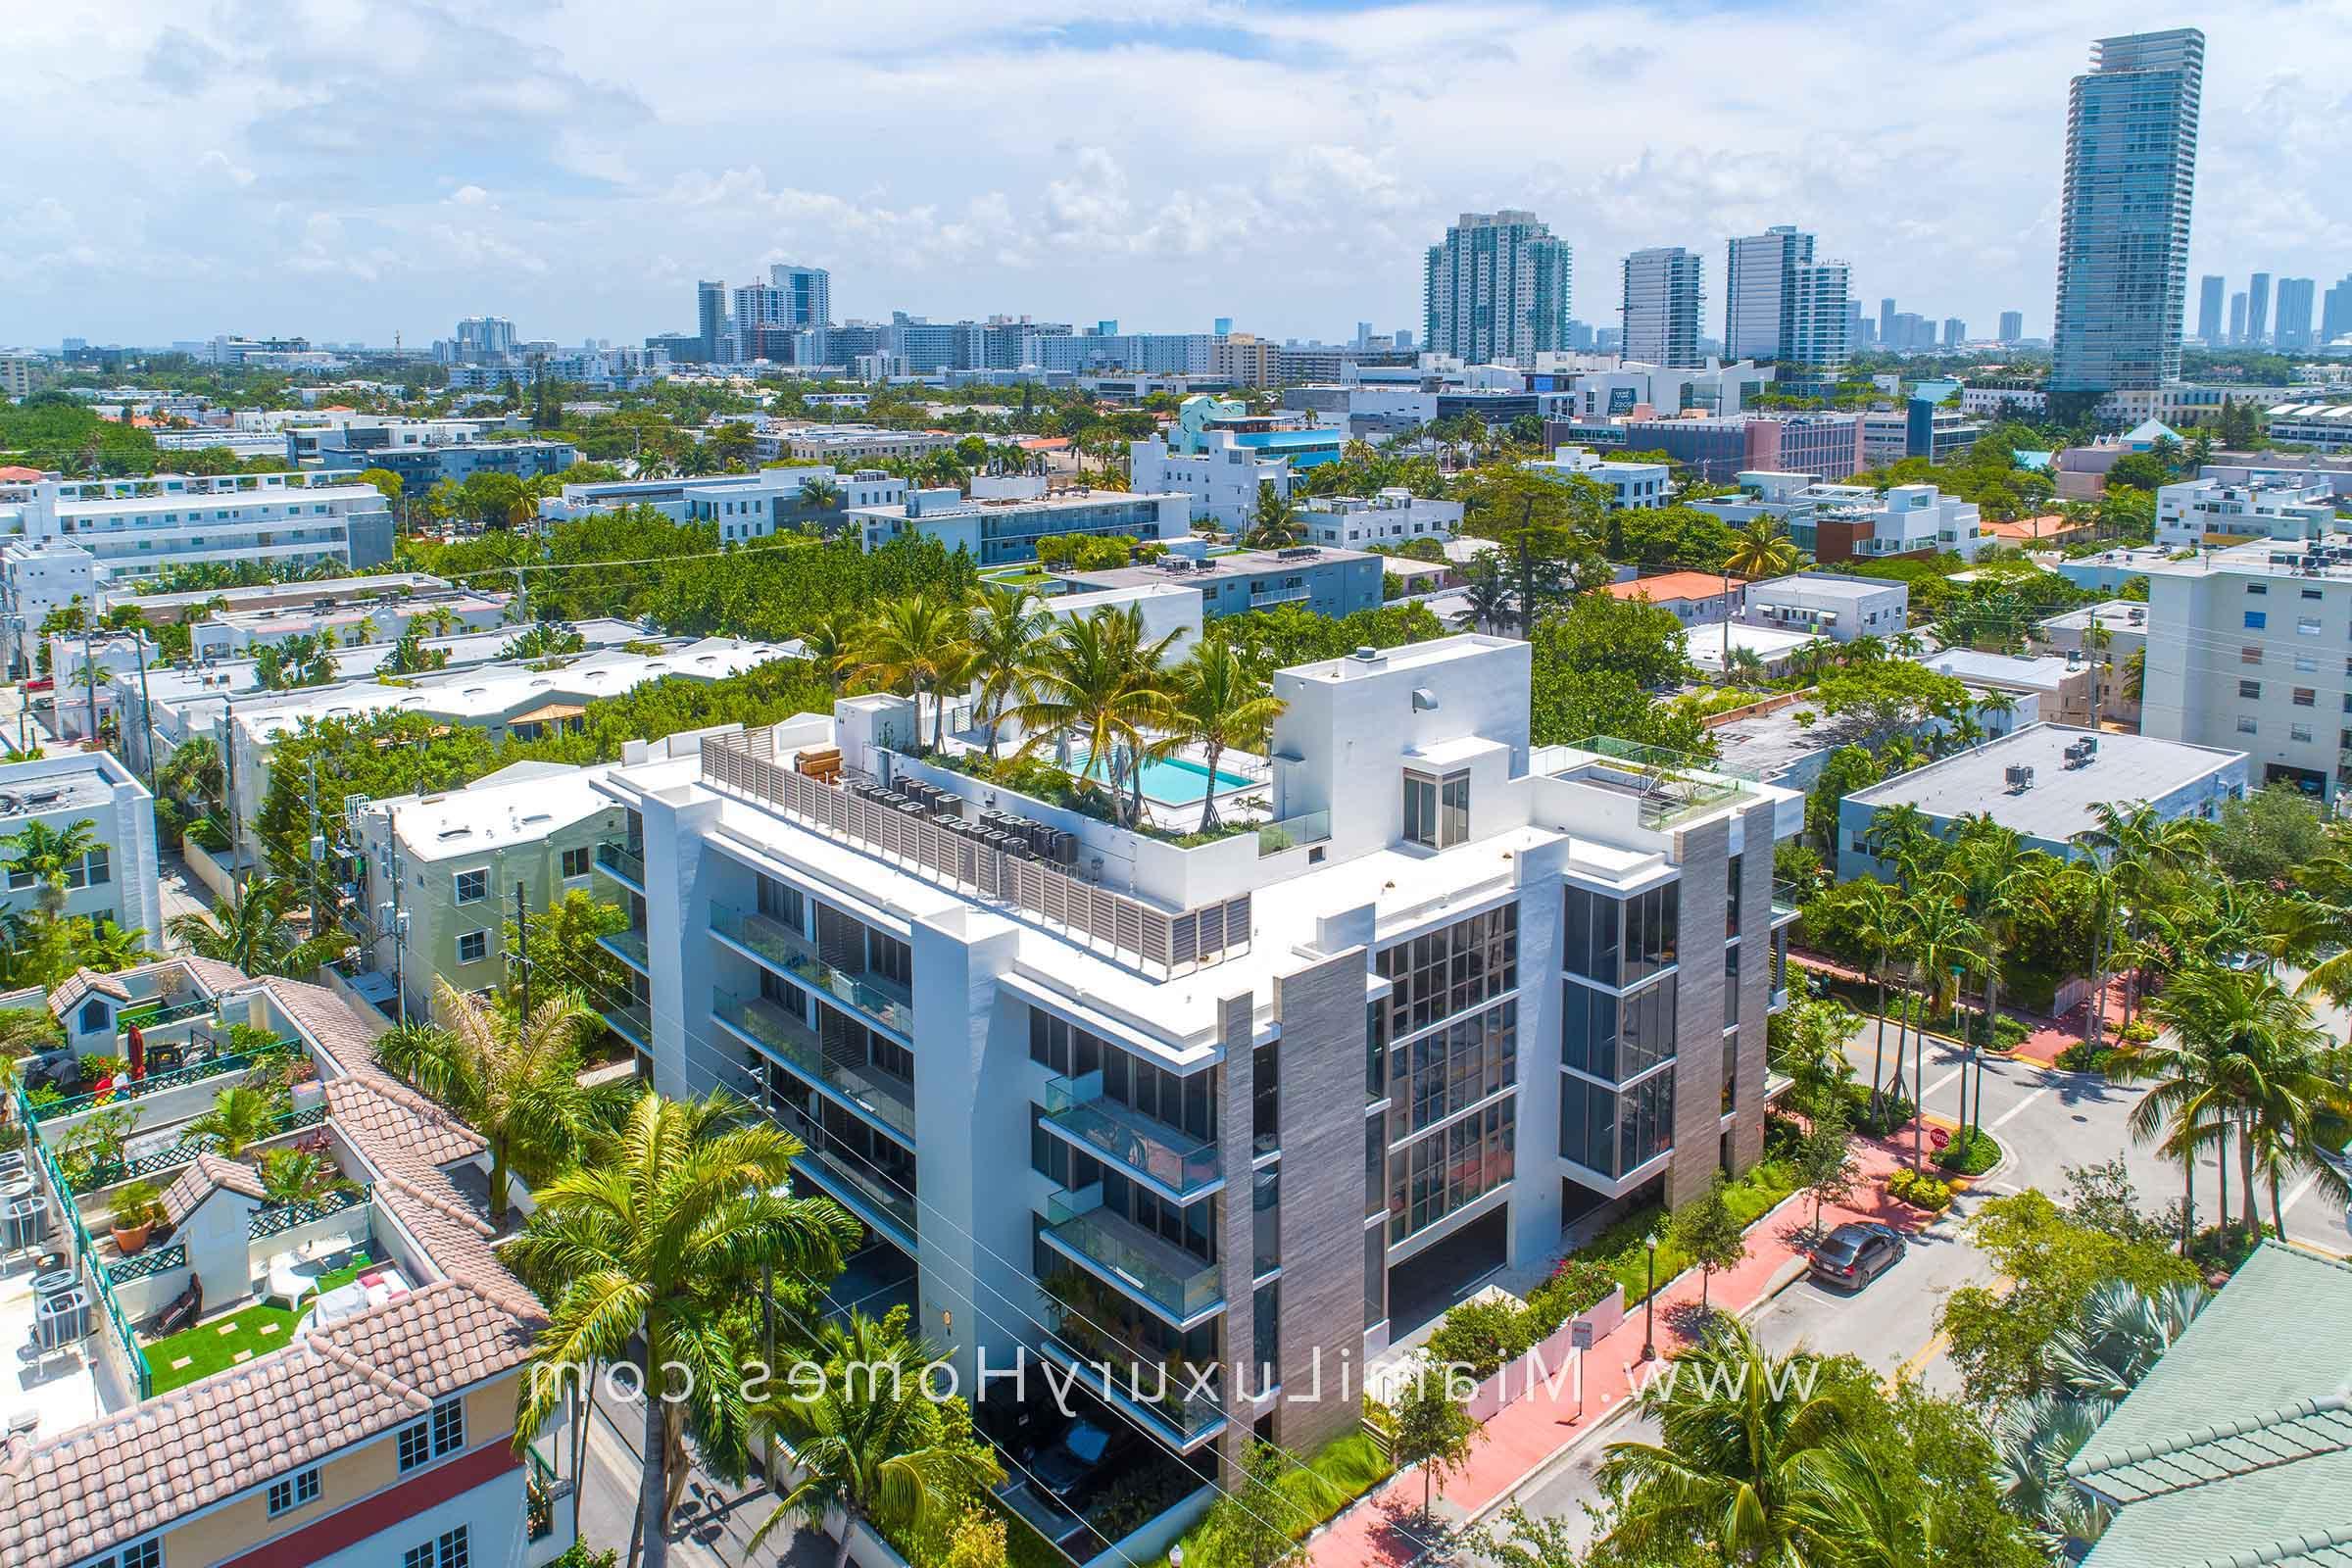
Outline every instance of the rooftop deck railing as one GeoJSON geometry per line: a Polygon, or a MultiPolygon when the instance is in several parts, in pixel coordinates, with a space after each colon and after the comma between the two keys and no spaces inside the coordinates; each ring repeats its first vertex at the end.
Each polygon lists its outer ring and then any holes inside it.
{"type": "Polygon", "coordinates": [[[905,814],[774,762],[772,729],[705,738],[700,752],[703,781],[759,803],[912,871],[1005,904],[1059,928],[1074,940],[1162,977],[1213,964],[1249,951],[1252,903],[1249,893],[1176,913],[1106,889],[1039,860],[1023,859],[950,831],[926,818],[905,814]]]}

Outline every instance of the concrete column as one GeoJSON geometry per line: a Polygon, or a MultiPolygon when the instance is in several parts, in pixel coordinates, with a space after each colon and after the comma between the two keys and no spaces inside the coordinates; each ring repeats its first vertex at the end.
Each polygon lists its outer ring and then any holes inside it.
{"type": "Polygon", "coordinates": [[[1292,1451],[1305,1455],[1355,1430],[1360,1420],[1360,1353],[1364,1325],[1361,1164],[1364,1093],[1364,950],[1346,951],[1275,981],[1275,1010],[1280,1023],[1282,1199],[1279,1232],[1283,1266],[1277,1347],[1285,1395],[1276,1421],[1278,1441],[1292,1451]]]}
{"type": "MultiPolygon", "coordinates": [[[[1677,834],[1677,860],[1681,869],[1678,945],[1676,1063],[1673,1119],[1675,1142],[1666,1183],[1667,1202],[1677,1208],[1704,1193],[1720,1163],[1720,1088],[1724,1044],[1725,936],[1728,908],[1729,820],[1716,817],[1677,834]]],[[[1758,878],[1769,892],[1769,873],[1758,878]]]]}
{"type": "Polygon", "coordinates": [[[719,818],[720,802],[705,797],[675,807],[656,796],[642,802],[647,932],[655,1089],[667,1098],[704,1094],[716,1084],[742,1094],[747,1084],[732,1068],[742,1055],[710,1041],[716,1032],[710,1020],[713,980],[712,941],[709,934],[712,882],[731,862],[703,854],[702,839],[719,818]]]}
{"type": "Polygon", "coordinates": [[[1220,1483],[1230,1489],[1240,1481],[1243,1457],[1252,1429],[1253,1398],[1263,1375],[1254,1358],[1252,1145],[1254,993],[1246,992],[1221,999],[1218,1004],[1219,1037],[1224,1055],[1217,1092],[1219,1166],[1226,1185],[1214,1200],[1221,1205],[1216,1224],[1221,1290],[1226,1305],[1221,1327],[1223,1359],[1228,1371],[1223,1390],[1228,1428],[1219,1441],[1220,1483]]]}
{"type": "Polygon", "coordinates": [[[1731,1135],[1731,1154],[1734,1172],[1743,1172],[1762,1158],[1765,1112],[1765,1084],[1770,994],[1773,988],[1774,943],[1771,927],[1774,807],[1768,802],[1750,807],[1740,814],[1745,854],[1740,908],[1741,956],[1737,1038],[1735,1120],[1731,1135]]]}

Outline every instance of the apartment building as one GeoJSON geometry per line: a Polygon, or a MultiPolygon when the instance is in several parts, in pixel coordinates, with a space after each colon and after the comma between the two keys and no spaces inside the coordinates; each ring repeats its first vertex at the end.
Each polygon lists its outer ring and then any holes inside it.
{"type": "MultiPolygon", "coordinates": [[[[347,893],[360,971],[385,977],[381,987],[410,1017],[429,1016],[436,979],[469,994],[496,990],[507,982],[506,923],[514,919],[517,888],[530,911],[543,911],[570,891],[603,892],[592,871],[597,855],[617,853],[621,808],[597,787],[609,769],[525,760],[497,771],[461,790],[355,802],[341,836],[348,858],[347,893]]],[[[651,1048],[642,1026],[629,1039],[640,1051],[651,1048]]],[[[550,977],[553,984],[576,985],[576,977],[550,977]]]]}
{"type": "Polygon", "coordinates": [[[387,501],[373,486],[271,472],[212,477],[165,474],[133,479],[65,480],[54,474],[0,480],[0,608],[24,620],[15,631],[20,647],[52,611],[79,599],[92,605],[103,591],[128,591],[173,567],[209,564],[307,569],[324,564],[362,567],[390,560],[394,528],[387,501]]]}
{"type": "Polygon", "coordinates": [[[1143,542],[1177,540],[1191,535],[1191,500],[1185,494],[1121,492],[1085,489],[1046,493],[1044,479],[974,477],[970,495],[952,489],[911,491],[900,505],[851,509],[848,521],[870,552],[905,534],[936,538],[951,554],[960,548],[984,567],[1035,559],[1038,539],[1061,535],[1129,536],[1143,542]]]}
{"type": "Polygon", "coordinates": [[[2352,403],[2298,402],[2281,404],[2266,412],[2267,432],[2274,440],[2305,444],[2322,453],[2334,453],[2352,450],[2352,403]]]}
{"type": "Polygon", "coordinates": [[[1385,571],[1381,557],[1362,552],[1309,545],[1267,551],[1240,551],[1199,559],[1175,553],[1149,564],[1069,573],[1068,581],[1082,593],[1174,585],[1200,594],[1203,620],[1290,604],[1332,619],[1378,607],[1383,603],[1385,571]]]}
{"type": "Polygon", "coordinates": [[[1254,1431],[1302,1452],[1358,1423],[1357,1385],[1340,1379],[1453,1299],[1462,1281],[1502,1262],[1536,1267],[1558,1250],[1563,1223],[1654,1192],[1681,1202],[1761,1155],[1766,1019],[1781,998],[1783,909],[1770,889],[1773,844],[1800,828],[1801,796],[1618,744],[1533,746],[1524,643],[1459,636],[1277,671],[1281,712],[1266,759],[1155,763],[1141,789],[1190,828],[1208,789],[1242,830],[1202,842],[1113,827],[915,755],[916,712],[905,698],[861,696],[771,727],[638,749],[603,785],[628,811],[624,858],[602,863],[634,918],[621,956],[650,988],[655,1084],[668,1094],[739,1089],[808,1146],[800,1172],[861,1218],[922,1327],[966,1374],[1029,1353],[1068,1367],[1175,1357],[1215,1371],[1205,1396],[1136,1396],[1120,1372],[1103,1396],[1150,1443],[1129,1466],[1210,1465],[1254,1431]]]}
{"type": "Polygon", "coordinates": [[[1299,519],[1308,543],[1353,549],[1406,544],[1415,539],[1449,540],[1460,525],[1465,508],[1461,502],[1417,497],[1403,488],[1387,488],[1370,497],[1321,496],[1307,498],[1298,506],[1299,519]]]}
{"type": "Polygon", "coordinates": [[[2170,551],[2251,539],[2300,540],[2328,532],[2336,514],[2335,488],[2328,477],[2302,472],[2256,470],[2246,479],[2231,481],[2208,477],[2160,486],[2158,492],[2155,542],[2170,551]]]}
{"type": "Polygon", "coordinates": [[[1608,495],[1608,511],[1646,510],[1667,506],[1671,498],[1670,469],[1665,464],[1620,462],[1601,458],[1588,448],[1564,446],[1556,449],[1552,458],[1527,461],[1520,466],[1531,473],[1564,482],[1571,477],[1596,482],[1608,495]]]}
{"type": "Polygon", "coordinates": [[[83,1053],[145,1055],[147,1091],[133,1099],[80,1095],[37,1106],[17,1098],[32,1146],[10,1217],[52,1261],[0,1281],[0,1335],[24,1350],[0,1368],[11,1422],[0,1471],[0,1558],[24,1568],[159,1568],[178,1564],[546,1565],[570,1544],[569,1478],[555,1481],[550,1460],[568,1451],[560,1427],[523,1454],[513,1445],[522,1361],[544,1312],[492,1250],[483,1139],[375,1066],[370,1044],[381,1028],[328,990],[185,956],[105,976],[82,971],[46,999],[66,1045],[29,1065],[46,1072],[83,1053]],[[286,1062],[307,1075],[269,1149],[303,1140],[347,1185],[300,1204],[270,1200],[252,1164],[212,1153],[187,1124],[259,1066],[286,1062]],[[164,1186],[165,1224],[126,1254],[108,1233],[114,1182],[59,1155],[93,1117],[126,1115],[144,1177],[164,1186]]]}
{"type": "MultiPolygon", "coordinates": [[[[576,519],[628,507],[647,507],[676,523],[703,522],[716,526],[722,543],[739,543],[812,524],[829,529],[840,525],[849,509],[902,504],[909,488],[907,481],[875,469],[840,470],[828,465],[793,465],[740,474],[571,484],[538,503],[542,522],[576,519]]],[[[780,433],[771,439],[785,443],[790,437],[780,433]]]]}
{"type": "Polygon", "coordinates": [[[1622,601],[1640,599],[1675,613],[1685,626],[1716,625],[1739,616],[1744,597],[1744,585],[1706,572],[1675,570],[1619,580],[1600,590],[1622,601]]]}
{"type": "Polygon", "coordinates": [[[74,752],[0,764],[0,862],[14,858],[17,850],[8,842],[35,823],[61,834],[87,822],[94,846],[66,870],[64,889],[53,888],[28,871],[0,872],[0,909],[18,915],[39,907],[62,917],[84,917],[146,933],[147,944],[160,947],[163,936],[153,800],[145,786],[108,752],[74,752]]]}
{"type": "Polygon", "coordinates": [[[176,623],[210,615],[216,609],[228,612],[274,610],[294,606],[306,607],[448,592],[452,586],[448,580],[422,573],[397,572],[339,578],[166,593],[115,592],[104,597],[103,607],[134,606],[149,624],[176,623]]]}
{"type": "Polygon", "coordinates": [[[1916,398],[1904,410],[1867,412],[1858,416],[1862,428],[1863,452],[1866,468],[1880,468],[1910,458],[1923,458],[1939,466],[1969,450],[1981,436],[1985,426],[1958,409],[1947,408],[1916,398]]]}
{"type": "Polygon", "coordinates": [[[1251,528],[1261,495],[1267,491],[1287,499],[1291,494],[1290,462],[1246,445],[1232,430],[1185,431],[1179,426],[1167,436],[1130,442],[1130,485],[1140,493],[1180,493],[1188,498],[1192,522],[1208,522],[1232,534],[1251,528]]]}
{"type": "Polygon", "coordinates": [[[783,455],[797,461],[841,465],[880,459],[912,459],[955,446],[960,438],[949,431],[907,431],[863,424],[809,425],[787,432],[783,455]]]}
{"type": "Polygon", "coordinates": [[[339,646],[355,647],[389,644],[398,640],[413,623],[439,634],[488,631],[505,625],[514,612],[515,598],[510,593],[451,589],[442,592],[407,595],[385,594],[368,599],[328,599],[309,605],[216,611],[190,625],[191,653],[198,661],[239,658],[263,647],[280,647],[290,638],[303,635],[322,637],[339,646]]]}
{"type": "Polygon", "coordinates": [[[2146,563],[2149,619],[2167,630],[2147,643],[2140,730],[2146,736],[2246,752],[2262,785],[2284,781],[2331,803],[2352,774],[2352,536],[2327,532],[2302,541],[2269,540],[2201,552],[2193,559],[2146,563]]]}
{"type": "Polygon", "coordinates": [[[1672,417],[1611,417],[1546,422],[1547,444],[1586,443],[1606,450],[1660,452],[1686,466],[1693,478],[1712,483],[1732,482],[1744,471],[1794,472],[1813,480],[1841,480],[1864,468],[1861,416],[1850,414],[1739,415],[1717,416],[1693,415],[1672,417]]]}
{"type": "Polygon", "coordinates": [[[2035,639],[2085,667],[2094,681],[2098,718],[2136,729],[2140,721],[2141,701],[2136,684],[2130,679],[2131,662],[2136,655],[2143,664],[2150,629],[2147,604],[2112,599],[2043,619],[2036,630],[2035,639]]]}
{"type": "Polygon", "coordinates": [[[1994,544],[1994,536],[1985,532],[1978,506],[1941,493],[1934,484],[1897,485],[1880,493],[1863,486],[1812,486],[1813,514],[1802,523],[1790,517],[1791,541],[1824,564],[1852,560],[1954,554],[1971,562],[1994,544]]]}
{"type": "Polygon", "coordinates": [[[1820,572],[1801,572],[1745,586],[1740,619],[1750,625],[1786,631],[1797,631],[1842,643],[1866,636],[1886,639],[1907,630],[1908,586],[1902,582],[1820,572]]]}

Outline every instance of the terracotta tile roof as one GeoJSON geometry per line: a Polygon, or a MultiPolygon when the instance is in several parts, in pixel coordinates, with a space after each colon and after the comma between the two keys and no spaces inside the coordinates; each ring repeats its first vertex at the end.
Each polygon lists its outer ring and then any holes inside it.
{"type": "Polygon", "coordinates": [[[102,995],[120,1003],[130,1002],[130,994],[118,977],[81,967],[50,994],[48,1004],[53,1016],[62,1020],[90,994],[102,995]]]}
{"type": "Polygon", "coordinates": [[[0,482],[26,482],[39,480],[44,477],[43,470],[26,466],[0,466],[0,482]]]}
{"type": "Polygon", "coordinates": [[[266,1194],[259,1172],[247,1164],[214,1153],[204,1152],[172,1183],[162,1200],[167,1223],[176,1228],[216,1191],[224,1189],[261,1201],[266,1194]]]}
{"type": "Polygon", "coordinates": [[[437,1399],[517,1367],[526,1355],[532,1327],[495,1296],[461,1280],[436,1282],[297,1340],[284,1350],[223,1372],[8,1457],[0,1466],[0,1558],[23,1568],[60,1568],[426,1414],[437,1399]]]}
{"type": "Polygon", "coordinates": [[[1680,570],[1609,584],[1606,591],[1614,598],[1627,601],[1644,595],[1654,604],[1663,604],[1673,601],[1709,599],[1724,596],[1726,588],[1722,577],[1703,572],[1680,570]]]}
{"type": "Polygon", "coordinates": [[[406,1168],[415,1161],[436,1166],[478,1156],[487,1147],[482,1137],[450,1112],[375,1070],[327,1081],[323,1090],[335,1128],[349,1138],[383,1150],[391,1162],[406,1168]]]}

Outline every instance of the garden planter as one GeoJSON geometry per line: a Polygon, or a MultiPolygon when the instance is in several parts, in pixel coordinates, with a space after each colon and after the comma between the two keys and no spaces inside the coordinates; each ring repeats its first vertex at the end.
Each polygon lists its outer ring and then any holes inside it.
{"type": "Polygon", "coordinates": [[[113,1228],[111,1234],[120,1252],[126,1256],[134,1255],[140,1251],[148,1242],[153,1229],[152,1224],[145,1224],[132,1228],[113,1228]]]}

